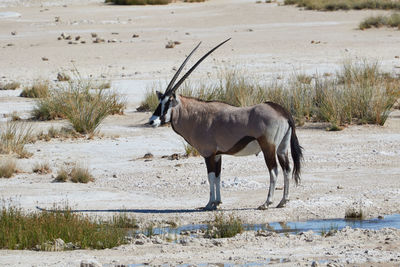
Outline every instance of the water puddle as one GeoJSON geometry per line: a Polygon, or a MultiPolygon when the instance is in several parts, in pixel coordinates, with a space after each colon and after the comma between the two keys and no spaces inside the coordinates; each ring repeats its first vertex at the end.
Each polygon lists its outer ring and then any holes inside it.
{"type": "MultiPolygon", "coordinates": [[[[243,228],[247,231],[253,231],[264,230],[279,233],[288,233],[295,234],[312,230],[317,233],[320,233],[324,231],[328,231],[331,229],[340,230],[346,227],[376,230],[388,227],[395,228],[400,228],[400,214],[395,214],[393,215],[388,215],[381,219],[376,218],[364,220],[335,219],[313,220],[301,222],[278,222],[262,224],[245,224],[243,228]]],[[[153,233],[158,235],[173,234],[177,235],[188,232],[195,233],[200,230],[201,231],[207,230],[207,224],[197,224],[193,225],[187,225],[174,228],[170,227],[153,228],[153,233]]]]}

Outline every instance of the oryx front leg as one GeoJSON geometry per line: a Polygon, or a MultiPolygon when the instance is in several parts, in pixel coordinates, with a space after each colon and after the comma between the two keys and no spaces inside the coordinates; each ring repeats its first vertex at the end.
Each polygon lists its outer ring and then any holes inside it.
{"type": "Polygon", "coordinates": [[[209,185],[210,187],[210,196],[209,201],[205,207],[203,208],[206,210],[215,210],[221,202],[220,187],[220,179],[221,161],[221,157],[219,156],[213,156],[215,155],[205,158],[207,168],[209,185]]]}
{"type": "Polygon", "coordinates": [[[265,137],[262,137],[257,140],[263,152],[265,161],[269,171],[270,179],[270,183],[269,190],[266,202],[257,208],[262,210],[267,209],[269,205],[273,204],[273,199],[278,173],[278,168],[276,160],[276,152],[275,145],[271,144],[267,142],[265,137]]]}

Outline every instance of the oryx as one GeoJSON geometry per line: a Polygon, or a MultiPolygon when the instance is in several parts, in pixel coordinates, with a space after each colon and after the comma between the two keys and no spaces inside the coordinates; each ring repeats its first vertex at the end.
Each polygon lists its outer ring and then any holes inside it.
{"type": "Polygon", "coordinates": [[[288,200],[290,166],[288,154],[289,145],[294,165],[292,176],[297,184],[300,180],[300,173],[302,154],[302,148],[299,144],[295,129],[295,124],[291,115],[281,106],[272,102],[267,102],[249,107],[236,107],[225,103],[214,101],[203,101],[198,99],[177,95],[176,91],[183,82],[200,63],[211,53],[230,39],[228,39],[212,49],[199,60],[176,84],[175,82],[183,68],[200,43],[192,51],[184,61],[168,85],[164,93],[157,92],[159,104],[149,121],[150,125],[154,127],[170,122],[174,131],[180,135],[204,157],[206,163],[210,188],[210,199],[204,209],[209,210],[216,209],[218,205],[222,203],[220,192],[221,155],[225,154],[237,156],[243,156],[257,154],[262,151],[270,176],[270,186],[266,202],[258,208],[265,209],[272,203],[278,173],[277,158],[283,170],[284,178],[284,188],[283,197],[277,207],[283,207],[288,200]]]}

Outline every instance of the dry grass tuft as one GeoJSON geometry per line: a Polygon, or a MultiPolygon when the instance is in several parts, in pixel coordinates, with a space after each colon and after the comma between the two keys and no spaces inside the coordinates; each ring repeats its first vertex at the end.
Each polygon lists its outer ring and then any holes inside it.
{"type": "Polygon", "coordinates": [[[363,30],[368,29],[373,27],[378,28],[385,26],[388,27],[396,28],[400,27],[400,15],[399,13],[395,13],[388,16],[381,15],[375,16],[371,16],[363,20],[359,25],[359,29],[363,30]]]}
{"type": "Polygon", "coordinates": [[[16,168],[16,164],[14,160],[10,159],[1,159],[0,164],[0,178],[8,178],[12,177],[15,172],[16,174],[17,169],[16,168]]]}
{"type": "MultiPolygon", "coordinates": [[[[388,117],[394,104],[400,96],[400,78],[396,76],[383,72],[377,62],[369,62],[364,60],[356,62],[348,61],[344,62],[341,69],[334,75],[326,75],[316,74],[312,76],[301,74],[295,74],[287,80],[276,79],[270,83],[266,83],[237,70],[222,72],[217,83],[212,84],[202,81],[196,85],[186,82],[179,91],[181,95],[207,100],[221,101],[236,106],[248,106],[269,101],[279,104],[288,110],[293,116],[297,123],[301,125],[306,122],[327,122],[331,124],[329,130],[339,130],[349,124],[374,124],[383,125],[388,117]]],[[[154,111],[159,102],[155,93],[156,90],[162,91],[161,87],[150,89],[140,106],[154,111]]]]}
{"type": "Polygon", "coordinates": [[[4,84],[0,84],[0,90],[15,90],[19,88],[20,87],[20,83],[18,82],[11,82],[4,84]]]}
{"type": "Polygon", "coordinates": [[[49,81],[43,80],[37,80],[32,86],[24,88],[20,95],[21,97],[34,98],[44,98],[48,96],[49,94],[49,81]]]}
{"type": "Polygon", "coordinates": [[[60,182],[65,182],[69,180],[74,183],[84,183],[93,182],[94,180],[93,176],[90,173],[88,168],[78,165],[79,164],[74,164],[70,170],[66,170],[64,167],[60,168],[55,179],[55,181],[60,182]]]}
{"type": "Polygon", "coordinates": [[[352,219],[363,220],[365,218],[365,214],[363,212],[361,208],[357,210],[358,209],[352,208],[347,208],[345,212],[345,219],[352,219]]]}
{"type": "Polygon", "coordinates": [[[198,150],[189,144],[188,143],[184,143],[185,156],[187,157],[191,157],[191,156],[195,157],[200,156],[200,153],[197,151],[198,150]]]}
{"type": "Polygon", "coordinates": [[[400,1],[384,0],[342,0],[338,1],[334,0],[285,0],[284,3],[286,5],[295,5],[298,7],[302,7],[308,10],[331,11],[356,9],[354,10],[369,9],[395,10],[400,10],[400,1]]]}
{"type": "Polygon", "coordinates": [[[48,163],[47,162],[45,163],[40,163],[42,164],[36,163],[35,166],[33,168],[33,172],[39,174],[47,174],[52,172],[52,171],[48,163]]]}
{"type": "Polygon", "coordinates": [[[164,5],[168,4],[172,2],[172,0],[105,0],[106,3],[111,3],[117,5],[164,5]]]}
{"type": "Polygon", "coordinates": [[[32,127],[31,125],[24,122],[9,121],[2,127],[0,127],[0,154],[8,154],[15,153],[21,158],[26,158],[32,156],[32,154],[26,151],[23,147],[28,143],[33,142],[32,127]]]}
{"type": "Polygon", "coordinates": [[[118,93],[103,89],[93,84],[91,80],[83,79],[76,70],[76,78],[69,81],[61,85],[57,89],[50,92],[49,96],[38,101],[35,108],[32,113],[34,118],[40,120],[49,120],[57,118],[67,118],[76,132],[83,134],[94,134],[99,125],[108,115],[119,114],[123,114],[126,105],[125,102],[118,93]]]}

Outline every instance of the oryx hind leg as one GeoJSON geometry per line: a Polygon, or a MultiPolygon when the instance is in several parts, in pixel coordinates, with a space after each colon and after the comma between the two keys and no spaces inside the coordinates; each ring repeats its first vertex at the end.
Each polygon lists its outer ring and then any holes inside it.
{"type": "Polygon", "coordinates": [[[202,209],[207,210],[215,210],[221,202],[220,187],[220,183],[221,161],[221,156],[219,155],[216,156],[215,155],[205,158],[206,166],[207,166],[208,178],[210,189],[210,196],[209,201],[205,207],[202,209]]]}
{"type": "Polygon", "coordinates": [[[283,197],[279,204],[278,204],[277,208],[281,208],[285,206],[285,205],[289,200],[289,186],[290,178],[289,180],[290,172],[290,163],[288,155],[288,151],[290,146],[291,131],[290,127],[287,132],[278,147],[277,151],[277,155],[278,159],[283,171],[284,180],[284,184],[283,197]]]}
{"type": "Polygon", "coordinates": [[[270,177],[270,184],[267,199],[265,203],[258,207],[258,209],[267,209],[269,205],[273,204],[273,197],[275,189],[277,177],[278,175],[278,168],[276,160],[276,150],[275,145],[267,141],[265,137],[262,137],[257,139],[258,142],[264,155],[264,158],[269,171],[270,177]]]}

